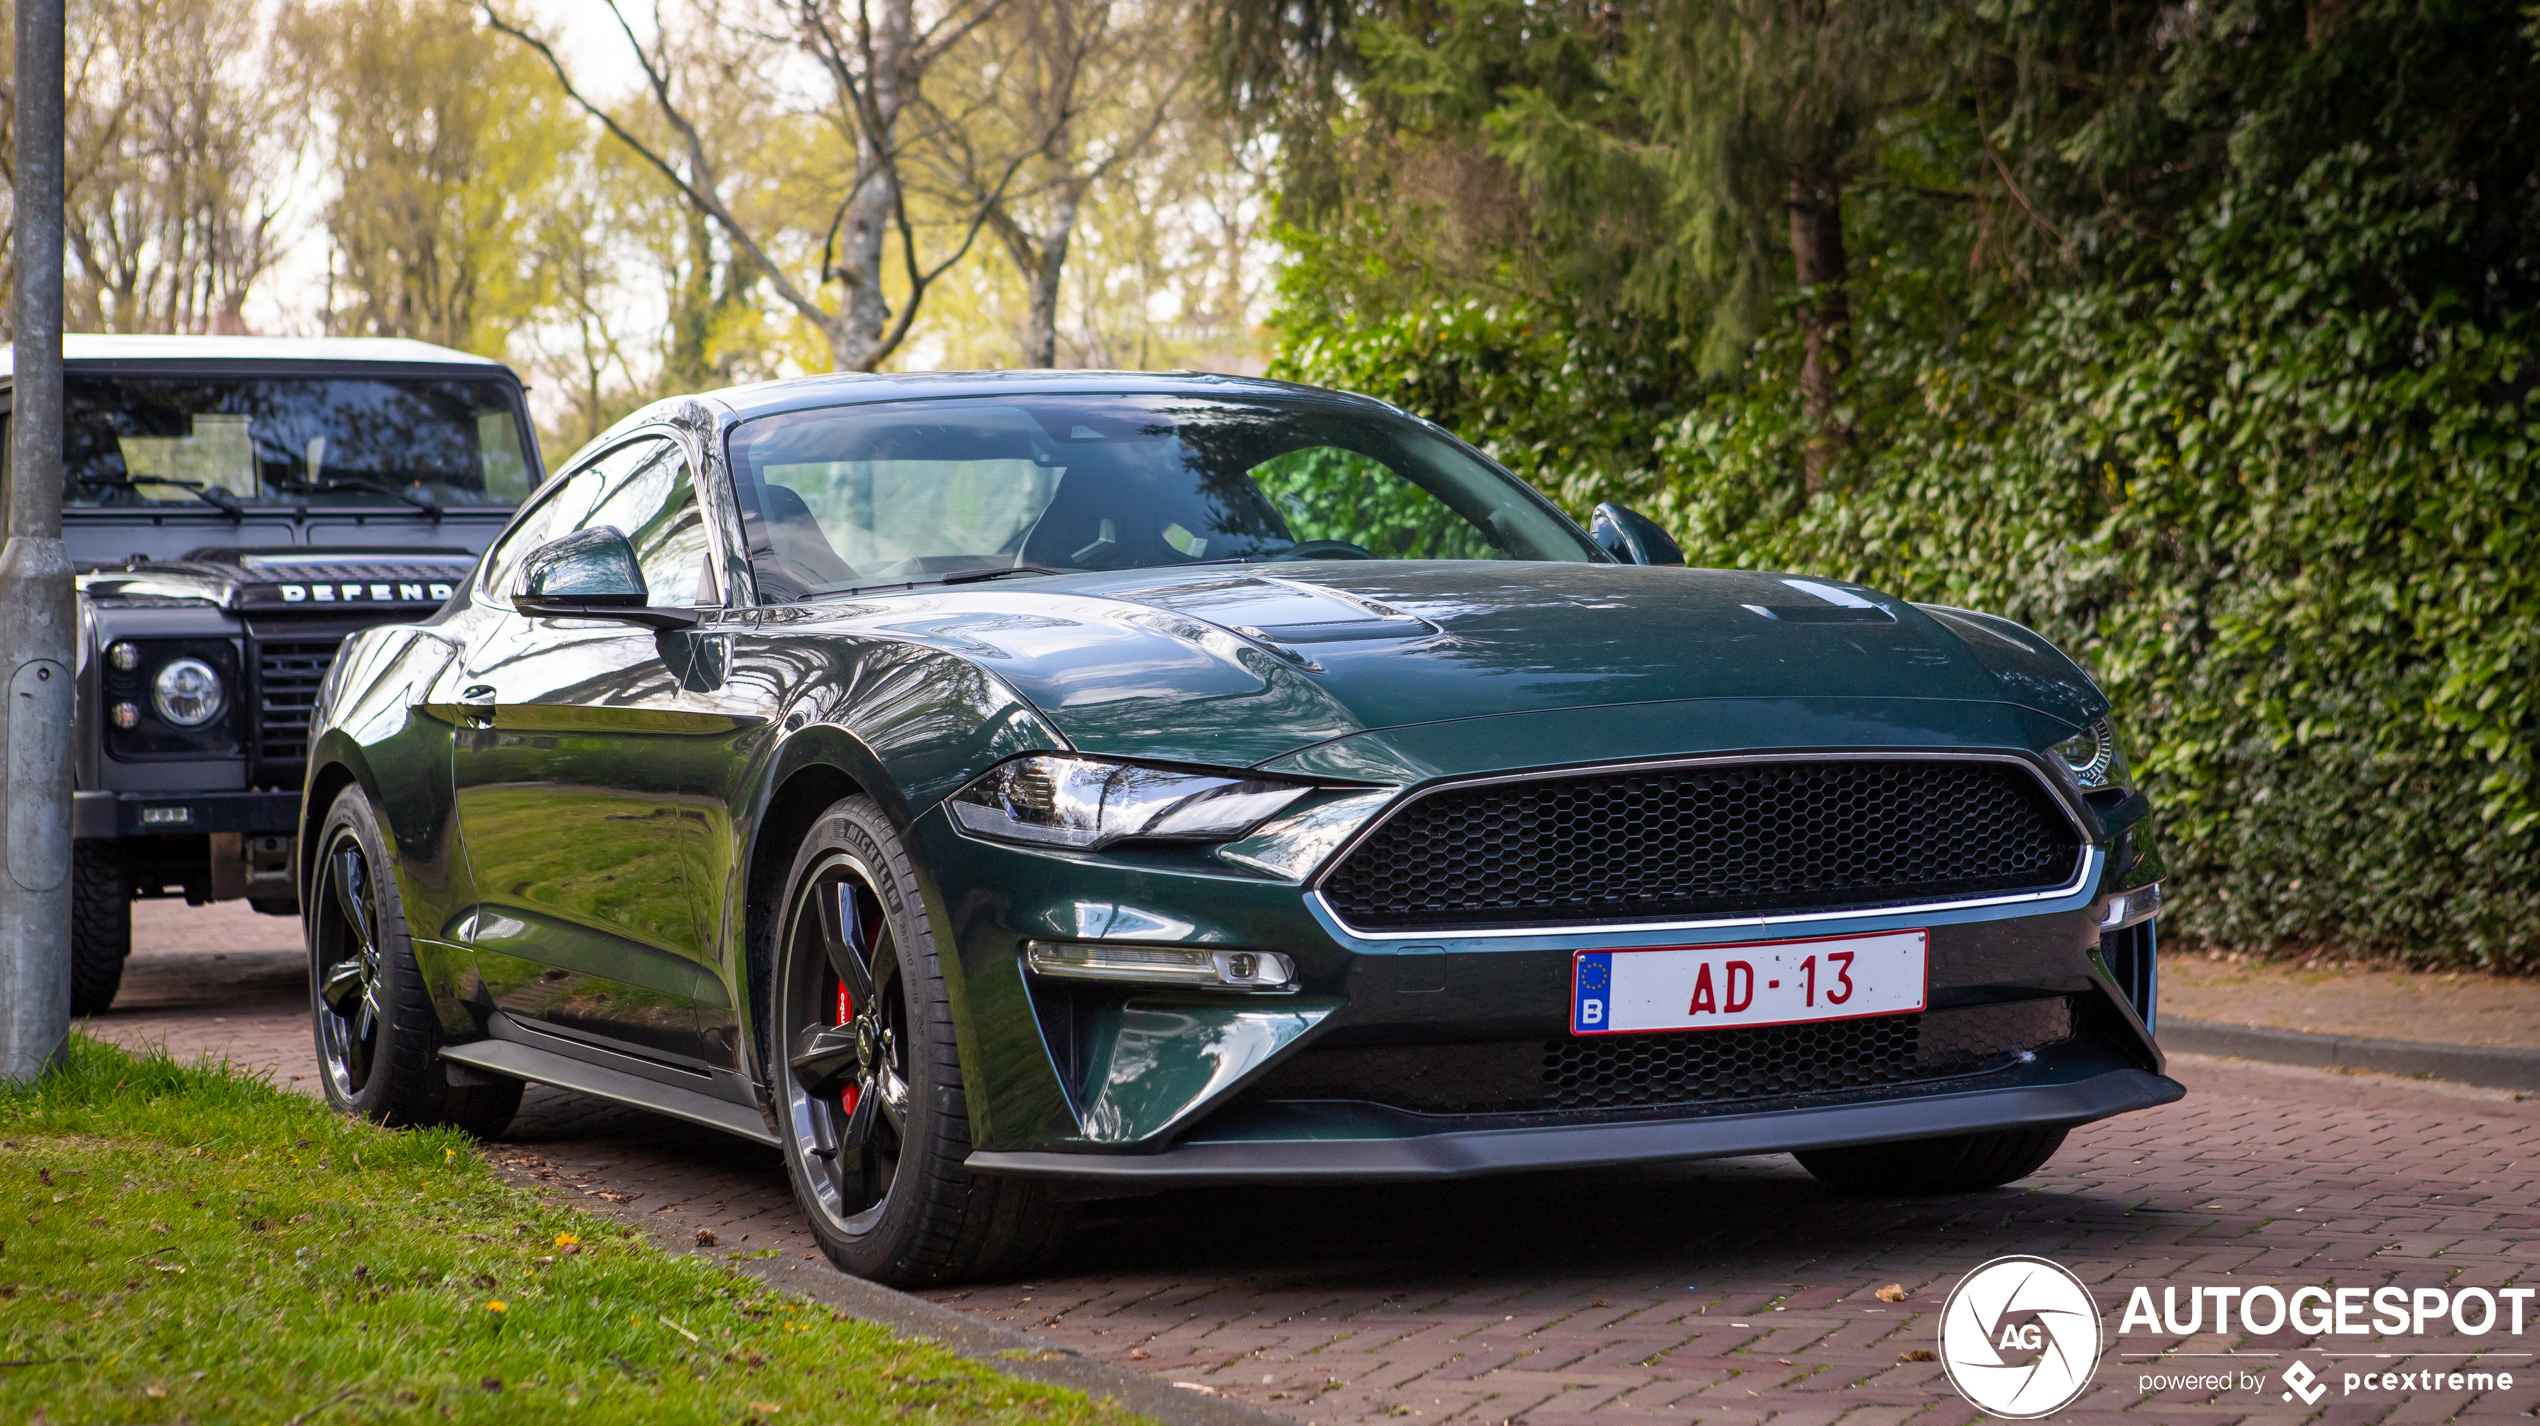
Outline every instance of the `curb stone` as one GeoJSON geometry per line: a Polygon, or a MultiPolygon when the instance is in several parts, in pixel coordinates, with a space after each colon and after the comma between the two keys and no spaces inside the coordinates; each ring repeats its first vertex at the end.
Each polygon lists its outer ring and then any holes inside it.
{"type": "Polygon", "coordinates": [[[2240,1058],[2309,1068],[2347,1069],[2409,1077],[2430,1078],[2489,1088],[2540,1092],[2540,1050],[2435,1044],[2163,1017],[2156,1035],[2163,1050],[2223,1058],[2240,1058]]]}
{"type": "Polygon", "coordinates": [[[1064,1344],[976,1318],[925,1299],[846,1275],[828,1262],[738,1257],[698,1247],[677,1229],[619,1205],[567,1193],[489,1155],[487,1162],[504,1180],[562,1200],[582,1210],[638,1227],[652,1244],[673,1255],[697,1257],[748,1273],[770,1285],[886,1326],[905,1338],[929,1341],[1007,1375],[1115,1400],[1120,1406],[1173,1426],[1298,1426],[1297,1421],[1243,1403],[1174,1386],[1157,1378],[1099,1362],[1064,1344]]]}

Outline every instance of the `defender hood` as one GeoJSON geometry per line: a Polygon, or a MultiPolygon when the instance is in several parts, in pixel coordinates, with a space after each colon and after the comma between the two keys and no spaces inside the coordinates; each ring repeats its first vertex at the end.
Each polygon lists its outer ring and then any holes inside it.
{"type": "Polygon", "coordinates": [[[1555,563],[1323,561],[1020,578],[849,604],[795,605],[771,623],[833,627],[928,644],[972,659],[1026,696],[1085,752],[1243,766],[1365,731],[1473,717],[1693,699],[1902,698],[2021,704],[2078,727],[2106,710],[2091,681],[2042,639],[2000,619],[1918,607],[1849,584],[1760,573],[1555,563]]]}
{"type": "Polygon", "coordinates": [[[194,551],[182,560],[140,563],[80,576],[79,586],[94,599],[196,599],[238,612],[316,613],[377,607],[415,618],[443,604],[474,567],[478,556],[461,549],[327,549],[288,547],[280,549],[207,548],[194,551]]]}

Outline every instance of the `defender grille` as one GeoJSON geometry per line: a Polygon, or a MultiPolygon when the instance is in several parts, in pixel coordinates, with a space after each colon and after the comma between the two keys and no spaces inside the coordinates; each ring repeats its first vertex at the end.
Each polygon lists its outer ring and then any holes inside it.
{"type": "Polygon", "coordinates": [[[1307,1049],[1273,1070],[1249,1095],[1268,1100],[1358,1099],[1431,1114],[1576,1111],[1697,1105],[1877,1090],[1999,1069],[2074,1034],[2074,1009],[2068,997],[1796,1025],[1458,1044],[1307,1049]]]}
{"type": "Polygon", "coordinates": [[[1698,917],[1784,909],[1837,909],[2051,888],[2070,880],[2082,850],[2073,827],[2035,775],[2010,763],[1933,759],[1740,764],[1570,776],[1445,790],[1411,802],[1338,863],[1322,888],[1339,917],[1358,929],[1547,925],[1698,917]]]}
{"type": "Polygon", "coordinates": [[[319,689],[336,656],[341,642],[339,638],[304,641],[264,641],[257,643],[258,675],[257,724],[253,734],[259,759],[268,766],[302,764],[306,760],[311,723],[319,689]]]}

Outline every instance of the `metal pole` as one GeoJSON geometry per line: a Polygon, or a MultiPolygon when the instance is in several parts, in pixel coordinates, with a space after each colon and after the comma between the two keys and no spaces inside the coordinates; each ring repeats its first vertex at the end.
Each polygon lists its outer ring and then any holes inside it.
{"type": "Polygon", "coordinates": [[[70,990],[71,752],[75,616],[71,566],[62,536],[62,429],[64,0],[19,0],[16,9],[16,134],[14,346],[5,546],[0,546],[0,714],[0,839],[5,839],[5,874],[0,874],[0,1079],[30,1081],[61,1061],[66,1052],[70,990]]]}

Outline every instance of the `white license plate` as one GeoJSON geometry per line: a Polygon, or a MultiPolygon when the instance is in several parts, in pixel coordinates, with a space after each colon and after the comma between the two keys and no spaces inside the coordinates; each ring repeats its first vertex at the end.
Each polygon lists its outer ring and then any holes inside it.
{"type": "Polygon", "coordinates": [[[1717,946],[1582,952],[1574,956],[1572,1028],[1579,1035],[1689,1030],[1725,1026],[1762,1026],[1920,1011],[1926,1004],[1928,935],[1923,929],[1867,935],[1717,946]]]}

